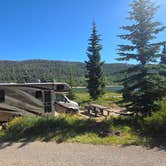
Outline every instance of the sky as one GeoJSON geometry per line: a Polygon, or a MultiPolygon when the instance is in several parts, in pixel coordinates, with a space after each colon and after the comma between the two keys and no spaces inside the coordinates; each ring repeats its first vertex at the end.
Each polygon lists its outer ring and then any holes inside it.
{"type": "MultiPolygon", "coordinates": [[[[95,21],[97,25],[98,33],[101,34],[101,43],[103,46],[101,53],[102,59],[107,63],[116,63],[118,58],[117,51],[117,45],[126,42],[121,40],[116,36],[122,33],[119,28],[123,25],[129,24],[126,18],[130,9],[128,5],[132,0],[0,0],[0,60],[15,60],[38,59],[60,60],[71,61],[79,61],[84,62],[87,58],[86,51],[88,44],[88,39],[91,33],[92,22],[95,21]]],[[[161,5],[155,19],[160,21],[166,26],[166,21],[165,17],[166,13],[166,0],[152,0],[161,5]]],[[[158,40],[166,40],[166,31],[159,34],[158,40]]]]}

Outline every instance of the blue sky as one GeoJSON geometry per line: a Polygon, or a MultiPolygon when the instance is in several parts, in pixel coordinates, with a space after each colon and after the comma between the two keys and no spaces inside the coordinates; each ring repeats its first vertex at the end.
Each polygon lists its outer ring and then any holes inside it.
{"type": "MultiPolygon", "coordinates": [[[[101,44],[103,45],[103,49],[101,53],[102,59],[109,63],[118,62],[114,59],[118,57],[117,52],[117,45],[125,42],[121,40],[116,36],[121,33],[119,27],[128,23],[125,19],[128,15],[129,8],[128,5],[131,0],[0,0],[0,60],[13,60],[36,59],[66,60],[69,61],[85,61],[87,58],[86,53],[87,45],[87,41],[91,32],[91,24],[94,19],[96,22],[98,31],[102,36],[101,44]]],[[[166,21],[165,17],[166,13],[166,0],[153,0],[162,5],[155,18],[166,25],[166,21]]],[[[166,40],[166,32],[162,32],[159,36],[159,40],[166,40]]]]}

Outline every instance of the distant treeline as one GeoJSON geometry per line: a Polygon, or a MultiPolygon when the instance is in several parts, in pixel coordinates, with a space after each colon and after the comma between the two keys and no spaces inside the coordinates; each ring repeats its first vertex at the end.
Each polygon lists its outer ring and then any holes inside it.
{"type": "MultiPolygon", "coordinates": [[[[0,61],[0,82],[36,82],[40,80],[41,82],[54,81],[61,81],[68,82],[69,80],[71,70],[72,74],[74,79],[74,86],[83,86],[86,84],[85,77],[86,70],[85,68],[85,64],[80,62],[70,62],[62,61],[40,60],[27,60],[25,61],[0,61]]],[[[122,79],[124,75],[119,72],[129,67],[131,65],[123,64],[105,64],[104,66],[104,70],[106,82],[107,85],[115,85],[120,83],[118,82],[117,84],[117,80],[122,79]]]]}

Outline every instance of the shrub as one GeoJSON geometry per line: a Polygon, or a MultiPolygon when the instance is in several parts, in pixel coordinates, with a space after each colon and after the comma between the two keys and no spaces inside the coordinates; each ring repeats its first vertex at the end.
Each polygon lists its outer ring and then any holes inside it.
{"type": "Polygon", "coordinates": [[[161,137],[166,136],[166,98],[164,99],[160,102],[159,101],[160,105],[160,110],[151,114],[153,115],[149,117],[147,117],[144,119],[145,127],[144,125],[144,130],[146,134],[149,134],[153,136],[161,137]]]}

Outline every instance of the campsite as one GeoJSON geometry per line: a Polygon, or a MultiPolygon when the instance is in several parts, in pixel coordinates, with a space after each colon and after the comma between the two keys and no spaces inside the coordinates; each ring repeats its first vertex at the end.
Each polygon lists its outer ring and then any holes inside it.
{"type": "Polygon", "coordinates": [[[165,166],[166,160],[166,22],[165,18],[166,4],[164,0],[91,0],[6,0],[0,2],[0,16],[1,20],[0,33],[0,166],[10,166],[17,165],[34,166],[38,165],[43,166],[111,166],[157,166],[165,166]]]}

